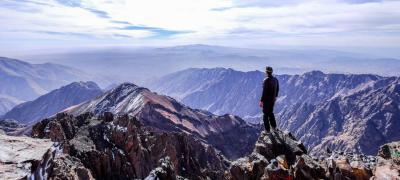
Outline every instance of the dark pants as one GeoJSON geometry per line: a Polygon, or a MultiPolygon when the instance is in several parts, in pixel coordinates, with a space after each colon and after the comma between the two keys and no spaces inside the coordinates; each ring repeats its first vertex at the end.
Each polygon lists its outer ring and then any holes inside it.
{"type": "Polygon", "coordinates": [[[264,102],[263,109],[263,118],[265,129],[266,131],[270,131],[270,126],[273,126],[271,127],[276,128],[277,125],[276,124],[275,117],[273,112],[274,106],[274,102],[264,102]]]}

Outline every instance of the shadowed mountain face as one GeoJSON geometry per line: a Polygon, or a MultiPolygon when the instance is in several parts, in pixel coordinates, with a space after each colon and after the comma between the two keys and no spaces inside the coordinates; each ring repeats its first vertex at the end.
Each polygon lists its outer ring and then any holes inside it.
{"type": "MultiPolygon", "coordinates": [[[[218,114],[223,114],[228,113],[238,115],[248,120],[249,122],[258,123],[261,115],[261,111],[258,105],[262,89],[262,84],[265,74],[259,71],[243,72],[230,69],[221,68],[205,69],[195,69],[193,68],[171,74],[147,84],[151,89],[162,94],[169,95],[179,100],[190,107],[202,109],[218,114]]],[[[299,75],[277,75],[280,85],[280,91],[276,106],[276,113],[284,109],[291,109],[298,106],[295,104],[305,102],[314,104],[328,100],[332,97],[345,94],[367,85],[372,82],[381,78],[375,75],[355,75],[333,74],[325,74],[319,71],[314,71],[299,75]]]]}
{"type": "Polygon", "coordinates": [[[295,134],[301,135],[301,140],[310,147],[315,152],[319,152],[327,148],[344,150],[350,152],[354,151],[369,154],[376,153],[380,145],[388,142],[400,140],[400,78],[387,78],[373,82],[370,86],[343,96],[334,97],[328,101],[315,105],[301,105],[295,110],[296,114],[287,113],[288,111],[282,113],[282,119],[288,118],[288,121],[282,121],[281,126],[284,128],[293,130],[295,134]]]}
{"type": "Polygon", "coordinates": [[[264,75],[259,71],[245,72],[236,71],[232,69],[216,68],[211,69],[189,69],[168,75],[148,85],[153,90],[176,98],[190,107],[202,109],[218,114],[222,114],[229,113],[241,116],[246,119],[255,116],[259,116],[260,112],[258,105],[258,100],[260,97],[264,75]]]}
{"type": "Polygon", "coordinates": [[[243,120],[237,116],[227,115],[220,116],[214,115],[208,112],[189,108],[169,97],[156,94],[145,88],[139,87],[133,84],[128,83],[124,83],[101,96],[85,103],[74,106],[63,111],[75,115],[90,112],[97,116],[101,115],[105,112],[110,112],[116,114],[127,114],[135,117],[142,123],[147,126],[151,126],[163,131],[184,132],[192,135],[213,145],[224,153],[228,158],[237,158],[251,151],[253,145],[257,137],[257,131],[255,127],[249,125],[243,120]]]}
{"type": "Polygon", "coordinates": [[[14,119],[22,123],[31,123],[50,116],[68,107],[73,106],[101,95],[103,93],[96,83],[92,82],[75,82],[68,85],[62,87],[58,89],[52,91],[34,100],[23,103],[15,107],[5,114],[2,118],[10,119],[14,119]]]}
{"type": "MultiPolygon", "coordinates": [[[[398,78],[384,77],[373,75],[333,74],[325,74],[319,71],[313,71],[300,75],[277,75],[280,85],[280,92],[275,109],[278,114],[278,123],[281,128],[290,130],[314,152],[329,147],[336,149],[361,152],[370,154],[376,152],[379,145],[399,139],[398,126],[396,119],[399,119],[399,105],[398,78]]],[[[212,69],[189,69],[168,75],[148,85],[152,90],[175,97],[188,106],[206,110],[218,114],[230,113],[241,116],[249,122],[258,123],[261,119],[261,111],[258,104],[261,93],[264,74],[258,71],[250,72],[243,72],[221,68],[212,69]]]]}

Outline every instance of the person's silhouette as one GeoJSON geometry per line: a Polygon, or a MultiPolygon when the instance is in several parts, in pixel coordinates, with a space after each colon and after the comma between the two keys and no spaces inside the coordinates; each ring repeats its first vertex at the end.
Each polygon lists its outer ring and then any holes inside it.
{"type": "Polygon", "coordinates": [[[266,77],[263,82],[263,88],[262,95],[260,101],[260,107],[262,107],[263,111],[263,118],[265,129],[267,133],[270,132],[270,125],[274,131],[277,125],[276,124],[275,117],[273,111],[275,102],[279,92],[279,83],[277,79],[272,75],[273,70],[272,67],[267,66],[266,69],[266,77]]]}

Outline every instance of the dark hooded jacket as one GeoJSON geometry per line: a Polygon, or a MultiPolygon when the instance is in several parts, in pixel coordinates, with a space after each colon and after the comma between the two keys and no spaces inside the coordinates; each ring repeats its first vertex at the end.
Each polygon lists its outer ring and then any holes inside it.
{"type": "Polygon", "coordinates": [[[262,101],[264,103],[273,103],[275,99],[278,95],[279,91],[279,83],[277,79],[273,76],[269,76],[265,78],[263,84],[263,90],[262,95],[260,101],[262,101]]]}

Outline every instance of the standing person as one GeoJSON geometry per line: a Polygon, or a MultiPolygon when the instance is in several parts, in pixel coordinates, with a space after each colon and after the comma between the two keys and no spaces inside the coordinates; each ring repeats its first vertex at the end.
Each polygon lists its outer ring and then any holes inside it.
{"type": "Polygon", "coordinates": [[[269,133],[270,131],[270,125],[274,131],[277,125],[276,124],[275,117],[273,111],[275,102],[278,95],[279,89],[279,83],[277,79],[272,75],[273,70],[272,67],[267,66],[266,69],[266,77],[264,80],[263,85],[263,89],[262,94],[259,105],[263,110],[263,119],[266,132],[269,133]]]}

